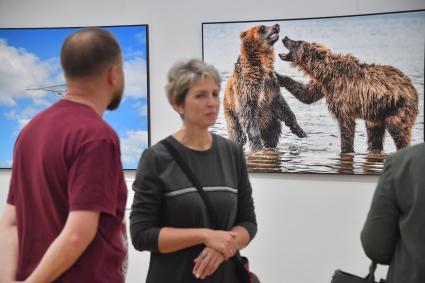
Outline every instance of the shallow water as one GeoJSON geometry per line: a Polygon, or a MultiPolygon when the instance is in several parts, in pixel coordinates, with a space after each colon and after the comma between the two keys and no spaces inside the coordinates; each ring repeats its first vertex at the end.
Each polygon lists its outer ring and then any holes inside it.
{"type": "MultiPolygon", "coordinates": [[[[367,135],[363,120],[357,120],[356,131],[354,143],[355,154],[341,154],[339,132],[337,122],[333,119],[326,106],[324,99],[312,105],[303,104],[282,89],[282,93],[296,116],[298,122],[307,134],[307,138],[299,138],[290,132],[289,128],[282,124],[282,134],[276,150],[266,150],[258,152],[246,152],[248,171],[253,172],[280,172],[303,173],[330,173],[353,174],[379,174],[382,170],[384,161],[387,155],[397,151],[392,139],[387,132],[384,144],[384,150],[382,154],[371,153],[367,152],[367,135]]],[[[413,131],[412,145],[423,142],[424,136],[424,125],[423,108],[424,102],[423,95],[420,95],[420,113],[417,118],[413,131]]],[[[228,138],[227,129],[224,117],[223,107],[221,107],[216,125],[210,129],[213,132],[228,138]]],[[[230,74],[223,72],[224,82],[230,74]]],[[[423,83],[415,86],[423,90],[423,83]]],[[[221,93],[221,98],[225,94],[221,93]]],[[[300,80],[303,78],[295,78],[300,80]]]]}

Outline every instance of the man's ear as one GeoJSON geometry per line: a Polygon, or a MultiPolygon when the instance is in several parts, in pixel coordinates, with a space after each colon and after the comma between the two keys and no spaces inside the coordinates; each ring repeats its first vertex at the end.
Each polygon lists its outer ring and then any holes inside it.
{"type": "Polygon", "coordinates": [[[118,67],[115,65],[113,64],[108,68],[107,73],[107,79],[109,83],[113,86],[115,86],[117,83],[118,71],[118,67]]]}

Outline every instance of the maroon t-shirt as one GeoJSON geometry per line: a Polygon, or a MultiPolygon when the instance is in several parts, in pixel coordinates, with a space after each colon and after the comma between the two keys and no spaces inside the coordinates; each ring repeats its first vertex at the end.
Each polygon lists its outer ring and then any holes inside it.
{"type": "Polygon", "coordinates": [[[21,132],[15,144],[11,182],[7,203],[15,205],[19,242],[19,255],[17,279],[24,280],[33,272],[49,246],[62,231],[70,211],[101,211],[98,230],[94,239],[75,264],[62,275],[56,282],[95,282],[121,283],[125,281],[127,250],[127,240],[124,219],[127,191],[120,159],[120,146],[118,137],[112,128],[91,108],[85,105],[65,100],[61,100],[33,118],[21,132]]]}

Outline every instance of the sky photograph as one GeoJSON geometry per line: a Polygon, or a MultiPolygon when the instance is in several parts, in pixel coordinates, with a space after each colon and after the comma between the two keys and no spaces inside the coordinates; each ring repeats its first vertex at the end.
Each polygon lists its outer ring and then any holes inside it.
{"type": "MultiPolygon", "coordinates": [[[[13,161],[13,146],[20,131],[35,115],[60,99],[66,92],[66,86],[64,76],[60,64],[60,48],[65,38],[78,28],[38,28],[36,29],[0,29],[0,168],[11,168],[13,161]]],[[[103,27],[113,33],[117,39],[122,49],[124,61],[125,83],[124,97],[119,108],[114,111],[105,112],[103,117],[114,129],[120,137],[122,161],[124,169],[136,169],[138,161],[142,152],[148,145],[148,112],[148,89],[147,84],[148,76],[147,63],[148,59],[147,40],[147,25],[129,26],[103,27]]]]}

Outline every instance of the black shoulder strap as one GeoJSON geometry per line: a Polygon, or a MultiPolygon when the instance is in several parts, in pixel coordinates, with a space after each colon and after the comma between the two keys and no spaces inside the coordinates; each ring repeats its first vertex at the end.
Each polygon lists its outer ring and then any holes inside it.
{"type": "Polygon", "coordinates": [[[203,189],[202,186],[190,168],[176,149],[166,138],[160,142],[167,148],[171,155],[175,160],[185,174],[189,180],[195,187],[199,193],[205,204],[208,212],[211,223],[216,230],[218,226],[216,220],[216,215],[213,207],[207,195],[203,189]]]}

